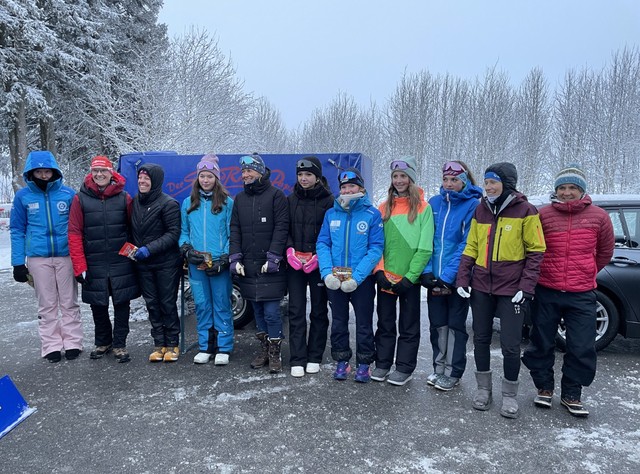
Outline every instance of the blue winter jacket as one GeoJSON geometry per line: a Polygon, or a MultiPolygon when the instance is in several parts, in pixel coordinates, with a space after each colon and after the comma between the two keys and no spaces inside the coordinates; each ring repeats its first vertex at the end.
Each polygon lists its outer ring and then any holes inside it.
{"type": "Polygon", "coordinates": [[[482,189],[469,183],[462,191],[457,192],[440,188],[440,194],[436,195],[429,199],[429,203],[432,208],[435,226],[433,254],[422,273],[432,273],[447,283],[455,284],[458,268],[462,253],[465,247],[472,217],[482,195],[482,189]]]}
{"type": "Polygon", "coordinates": [[[334,266],[352,267],[352,278],[360,285],[370,274],[382,256],[384,245],[384,235],[381,214],[371,203],[367,194],[352,202],[348,210],[344,210],[336,198],[333,208],[327,211],[318,238],[316,247],[321,277],[324,278],[331,273],[334,266]]]}
{"type": "Polygon", "coordinates": [[[195,250],[210,252],[214,261],[222,255],[229,254],[229,246],[230,224],[233,205],[233,200],[228,196],[226,203],[222,208],[221,212],[217,214],[211,213],[211,200],[205,199],[201,196],[200,207],[187,214],[187,211],[191,204],[190,196],[183,201],[181,211],[182,226],[179,241],[179,245],[186,243],[191,244],[195,250]]]}
{"type": "Polygon", "coordinates": [[[11,266],[24,265],[26,257],[57,257],[69,255],[68,240],[68,225],[70,206],[75,194],[74,190],[62,184],[63,178],[54,155],[48,151],[32,151],[27,157],[23,174],[27,186],[19,190],[16,194],[12,206],[10,222],[11,246],[11,266]],[[44,191],[33,182],[33,170],[39,168],[46,168],[54,170],[54,175],[44,191]]]}

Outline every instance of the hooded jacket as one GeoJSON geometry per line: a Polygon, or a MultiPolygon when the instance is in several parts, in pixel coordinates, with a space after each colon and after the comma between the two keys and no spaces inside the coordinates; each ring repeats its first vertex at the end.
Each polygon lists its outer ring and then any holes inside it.
{"type": "Polygon", "coordinates": [[[352,277],[359,285],[368,277],[382,256],[384,247],[384,234],[381,214],[371,203],[367,194],[351,202],[348,209],[344,209],[337,198],[334,202],[333,208],[326,212],[316,247],[320,271],[323,279],[332,272],[334,266],[352,267],[352,277]]]}
{"type": "Polygon", "coordinates": [[[270,171],[267,167],[264,176],[252,183],[244,186],[244,190],[235,196],[231,217],[229,253],[242,256],[241,262],[245,268],[245,276],[237,278],[243,297],[251,301],[268,301],[279,300],[284,296],[287,286],[285,248],[287,242],[289,226],[289,211],[286,197],[281,190],[274,187],[270,181],[270,171]],[[261,268],[267,260],[267,253],[280,257],[279,270],[274,273],[262,273],[261,268]]]}
{"type": "Polygon", "coordinates": [[[181,228],[180,206],[176,200],[162,191],[162,187],[164,179],[164,171],[161,166],[151,163],[146,163],[139,168],[138,173],[145,171],[151,179],[151,188],[148,193],[138,193],[133,200],[131,221],[132,235],[132,243],[138,247],[146,246],[150,253],[150,257],[137,263],[142,269],[149,269],[179,266],[181,261],[181,257],[178,244],[181,228]]]}
{"type": "Polygon", "coordinates": [[[74,190],[62,184],[63,177],[53,153],[47,151],[32,151],[27,157],[23,174],[26,186],[16,193],[12,206],[10,222],[11,246],[11,266],[24,265],[27,257],[57,257],[69,255],[68,238],[68,223],[71,204],[75,195],[74,190]],[[46,184],[45,191],[35,183],[33,176],[33,170],[39,168],[53,169],[52,179],[46,184]]]}
{"type": "Polygon", "coordinates": [[[129,218],[131,206],[131,198],[124,190],[125,178],[113,170],[111,182],[101,191],[90,174],[86,175],[83,185],[72,201],[69,223],[69,249],[76,277],[86,271],[86,282],[82,286],[82,301],[88,304],[107,306],[109,302],[110,286],[114,304],[124,303],[140,296],[134,263],[132,260],[118,253],[121,248],[130,238],[129,218]]]}
{"type": "Polygon", "coordinates": [[[571,292],[584,292],[597,288],[596,274],[609,263],[613,254],[615,240],[612,222],[606,212],[593,204],[589,196],[585,195],[582,199],[568,202],[555,202],[540,209],[540,218],[544,232],[547,249],[541,266],[539,284],[552,289],[571,292]]]}
{"type": "Polygon", "coordinates": [[[435,277],[439,278],[445,282],[454,285],[456,280],[460,259],[466,245],[472,218],[482,196],[482,190],[469,182],[460,192],[440,188],[440,193],[432,197],[429,202],[433,211],[435,229],[433,254],[426,266],[423,273],[433,273],[435,277]]]}
{"type": "MultiPolygon", "coordinates": [[[[386,270],[400,276],[404,276],[413,283],[417,282],[426,264],[432,255],[433,247],[434,228],[432,208],[424,200],[424,191],[419,188],[421,203],[416,218],[412,224],[408,220],[409,208],[409,197],[395,197],[390,218],[383,224],[384,234],[384,248],[383,257],[375,268],[374,273],[379,270],[386,270]]],[[[386,204],[386,200],[378,208],[382,215],[386,204]]]]}

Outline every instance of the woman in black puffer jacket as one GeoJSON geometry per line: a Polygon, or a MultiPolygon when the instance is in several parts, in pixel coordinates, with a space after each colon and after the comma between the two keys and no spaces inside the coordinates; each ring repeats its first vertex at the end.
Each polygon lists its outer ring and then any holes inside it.
{"type": "Polygon", "coordinates": [[[179,355],[179,346],[180,324],[176,302],[178,286],[181,274],[182,260],[178,245],[181,227],[180,207],[177,201],[161,191],[164,178],[164,170],[158,165],[149,163],[141,166],[138,171],[138,186],[139,192],[133,200],[132,219],[132,230],[133,242],[138,248],[135,254],[138,270],[139,282],[146,304],[152,328],[151,332],[155,347],[148,359],[152,362],[172,362],[177,360],[179,355]]]}
{"type": "Polygon", "coordinates": [[[327,292],[318,269],[316,250],[316,242],[327,210],[334,206],[334,197],[328,187],[326,180],[322,175],[322,166],[317,157],[310,156],[298,161],[296,165],[297,182],[292,193],[288,196],[290,219],[290,230],[287,246],[289,306],[289,336],[291,375],[295,377],[302,377],[306,373],[318,373],[326,345],[329,321],[327,292]],[[307,341],[307,286],[310,293],[310,322],[307,341]]]}
{"type": "Polygon", "coordinates": [[[232,273],[239,276],[239,285],[243,297],[252,302],[257,326],[257,336],[261,344],[261,350],[251,364],[253,368],[264,367],[268,361],[270,372],[276,373],[282,370],[280,351],[281,342],[283,338],[281,313],[279,304],[286,291],[287,284],[285,263],[283,259],[288,236],[289,224],[288,206],[286,198],[282,191],[274,187],[269,180],[270,172],[259,155],[255,154],[240,158],[244,190],[235,197],[230,226],[230,269],[232,273]]]}

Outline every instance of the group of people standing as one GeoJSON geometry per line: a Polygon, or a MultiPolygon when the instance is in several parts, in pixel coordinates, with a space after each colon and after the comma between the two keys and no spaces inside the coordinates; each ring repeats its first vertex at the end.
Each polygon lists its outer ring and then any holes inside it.
{"type": "Polygon", "coordinates": [[[522,328],[526,313],[532,317],[531,341],[522,358],[537,387],[536,406],[551,407],[554,387],[554,333],[562,317],[567,329],[567,347],[561,384],[561,403],[575,416],[589,415],[581,400],[581,390],[595,378],[595,275],[611,258],[614,242],[612,224],[606,213],[590,203],[583,171],[573,164],[557,175],[551,204],[539,212],[517,189],[517,171],[512,163],[497,163],[486,168],[481,190],[464,161],[449,161],[443,165],[441,191],[427,201],[417,182],[418,171],[414,157],[402,157],[390,163],[390,183],[386,199],[377,209],[371,202],[358,168],[339,171],[340,194],[334,198],[317,157],[308,156],[296,162],[296,183],[289,197],[270,183],[270,170],[257,153],[240,158],[244,189],[232,200],[221,181],[218,157],[209,153],[200,160],[190,196],[181,205],[161,191],[165,173],[159,165],[145,164],[138,169],[138,194],[132,199],[124,190],[124,179],[104,156],[96,156],[78,194],[62,184],[62,174],[51,152],[30,152],[23,175],[28,186],[16,194],[11,218],[12,262],[16,281],[32,278],[37,297],[42,356],[52,362],[79,357],[83,336],[74,277],[82,286],[82,299],[91,306],[95,327],[95,347],[89,357],[100,358],[112,350],[118,363],[130,360],[126,348],[130,300],[142,294],[147,306],[154,345],[150,362],[178,360],[179,321],[176,303],[179,278],[186,260],[196,308],[199,351],[193,363],[228,365],[234,339],[230,299],[234,274],[244,298],[252,302],[256,323],[257,352],[250,367],[282,371],[281,348],[284,337],[280,300],[289,292],[288,337],[291,376],[319,373],[330,327],[331,355],[335,361],[334,380],[347,380],[352,372],[349,321],[350,305],[355,312],[355,382],[367,383],[371,380],[402,386],[413,378],[420,341],[421,286],[427,289],[430,340],[433,352],[433,370],[425,381],[440,391],[454,390],[466,369],[467,315],[471,306],[477,388],[472,407],[487,411],[492,404],[491,338],[494,318],[500,318],[503,364],[501,416],[517,418],[522,328]],[[114,303],[114,324],[109,320],[109,296],[114,303]],[[133,244],[132,252],[122,252],[127,243],[133,244]],[[377,300],[377,327],[373,319],[377,300]],[[307,314],[307,289],[311,305],[307,314]]]}

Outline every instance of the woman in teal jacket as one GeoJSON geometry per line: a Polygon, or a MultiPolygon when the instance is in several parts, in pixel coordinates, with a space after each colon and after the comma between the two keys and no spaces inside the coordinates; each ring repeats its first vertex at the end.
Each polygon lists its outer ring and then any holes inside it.
{"type": "Polygon", "coordinates": [[[197,178],[194,182],[191,194],[182,204],[182,227],[179,241],[183,254],[189,263],[189,278],[196,308],[198,340],[200,351],[194,358],[194,363],[205,364],[215,354],[214,364],[225,365],[229,363],[229,354],[233,351],[234,336],[233,317],[230,300],[232,289],[232,283],[229,270],[229,230],[233,202],[224,186],[220,181],[220,171],[217,155],[209,154],[203,157],[197,166],[197,178]]]}

